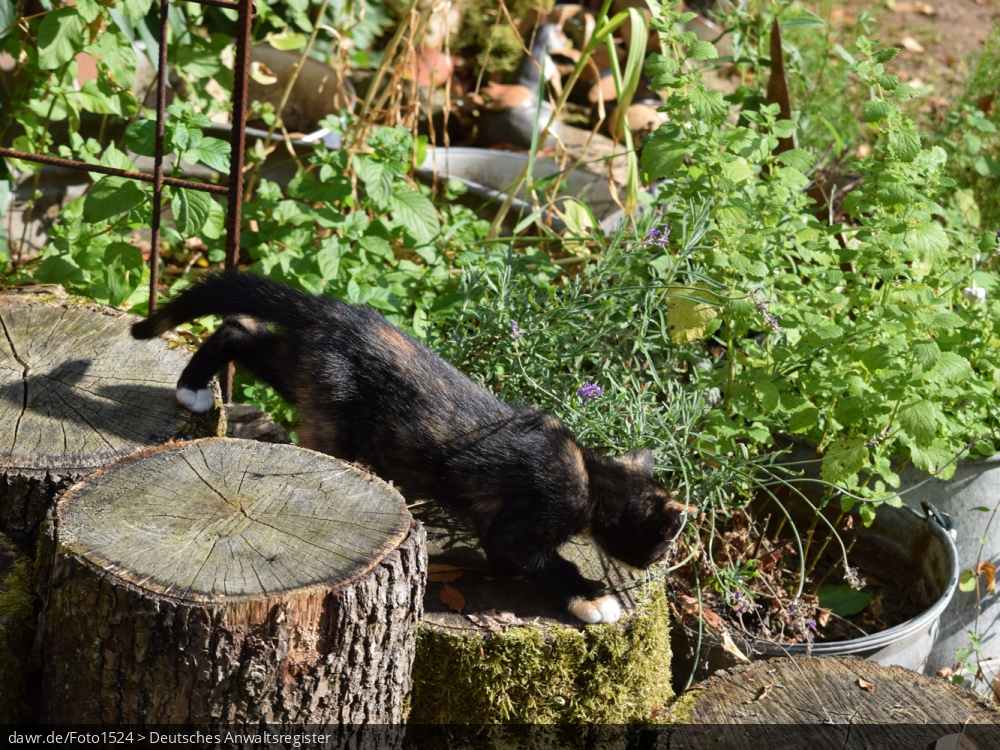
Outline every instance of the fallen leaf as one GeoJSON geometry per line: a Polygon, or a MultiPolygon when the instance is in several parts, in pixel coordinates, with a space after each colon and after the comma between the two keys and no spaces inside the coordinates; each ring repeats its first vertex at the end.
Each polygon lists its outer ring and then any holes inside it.
{"type": "Polygon", "coordinates": [[[684,613],[697,617],[700,615],[706,624],[714,630],[719,631],[723,630],[724,626],[722,618],[712,610],[702,608],[699,613],[698,600],[693,597],[683,595],[680,597],[681,603],[681,608],[684,613]]]}
{"type": "Polygon", "coordinates": [[[864,690],[868,692],[873,693],[875,688],[874,684],[864,679],[859,677],[857,681],[858,686],[864,690]]]}
{"type": "Polygon", "coordinates": [[[462,577],[464,571],[460,570],[456,570],[452,571],[428,572],[427,579],[430,582],[439,582],[446,583],[453,582],[462,577]]]}
{"type": "Polygon", "coordinates": [[[278,79],[274,72],[261,62],[253,61],[250,67],[250,77],[263,85],[270,85],[276,83],[278,79]]]}
{"type": "Polygon", "coordinates": [[[994,564],[990,562],[981,562],[978,567],[979,572],[986,578],[988,595],[995,595],[995,574],[996,570],[994,564]]]}
{"type": "Polygon", "coordinates": [[[817,622],[820,627],[825,627],[829,624],[832,614],[829,609],[819,609],[817,615],[817,622]]]}
{"type": "Polygon", "coordinates": [[[951,677],[954,672],[952,668],[948,667],[943,667],[936,672],[936,676],[943,679],[947,679],[951,677]]]}
{"type": "Polygon", "coordinates": [[[910,36],[906,36],[899,42],[902,47],[911,52],[918,53],[922,53],[926,50],[919,42],[910,36]]]}
{"type": "Polygon", "coordinates": [[[442,589],[439,596],[442,603],[454,611],[459,612],[464,608],[466,602],[464,596],[457,590],[449,585],[445,584],[442,589]]]}
{"type": "Polygon", "coordinates": [[[749,662],[750,660],[736,645],[730,636],[728,632],[724,632],[722,636],[724,650],[734,656],[739,660],[745,662],[749,662]]]}
{"type": "Polygon", "coordinates": [[[765,698],[769,692],[773,689],[773,684],[764,684],[760,689],[760,690],[755,698],[743,702],[746,704],[750,704],[755,702],[759,702],[765,698]]]}

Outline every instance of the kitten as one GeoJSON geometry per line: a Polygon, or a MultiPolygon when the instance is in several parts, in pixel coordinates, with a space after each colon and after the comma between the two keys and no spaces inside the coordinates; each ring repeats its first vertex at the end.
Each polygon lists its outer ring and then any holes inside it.
{"type": "Polygon", "coordinates": [[[605,552],[635,568],[645,568],[662,558],[684,524],[686,507],[672,501],[664,487],[653,479],[653,456],[649,450],[635,451],[613,461],[580,446],[558,420],[534,408],[506,405],[370,308],[354,306],[338,300],[314,296],[255,275],[227,272],[211,275],[185,290],[151,317],[132,325],[133,337],[152,338],[186,321],[209,314],[231,316],[196,352],[178,380],[177,398],[184,407],[199,413],[212,407],[211,378],[227,361],[236,361],[267,383],[298,409],[300,445],[366,466],[410,495],[431,497],[470,516],[492,567],[501,573],[524,576],[557,597],[575,617],[589,623],[617,621],[622,613],[613,595],[597,598],[574,564],[557,555],[557,548],[576,534],[588,533],[605,552]]]}

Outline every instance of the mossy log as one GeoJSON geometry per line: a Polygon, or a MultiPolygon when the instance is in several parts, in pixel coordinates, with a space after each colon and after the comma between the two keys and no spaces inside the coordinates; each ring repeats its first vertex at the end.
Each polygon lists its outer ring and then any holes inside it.
{"type": "Polygon", "coordinates": [[[29,667],[29,655],[35,632],[36,618],[33,589],[31,581],[31,562],[27,555],[21,554],[7,538],[0,534],[0,724],[11,724],[26,720],[30,714],[25,694],[29,667]]]}
{"type": "Polygon", "coordinates": [[[62,495],[42,536],[38,561],[42,606],[39,628],[43,717],[49,723],[188,723],[245,727],[251,724],[336,726],[403,722],[424,587],[425,563],[422,527],[414,523],[399,493],[380,479],[340,460],[293,446],[227,439],[206,439],[145,451],[97,471],[62,495]]]}
{"type": "Polygon", "coordinates": [[[41,295],[10,293],[0,296],[0,441],[0,530],[23,550],[31,549],[43,517],[57,494],[95,469],[136,451],[177,439],[224,434],[225,428],[219,408],[195,417],[176,404],[175,383],[190,355],[177,340],[134,341],[128,329],[137,318],[112,308],[77,302],[53,294],[41,295]]]}
{"type": "Polygon", "coordinates": [[[584,625],[538,588],[526,581],[494,576],[472,529],[434,506],[423,506],[421,515],[427,531],[429,574],[414,670],[411,723],[622,723],[645,721],[671,697],[669,627],[662,579],[656,571],[634,572],[600,554],[588,540],[574,540],[560,551],[597,585],[614,590],[624,613],[621,621],[613,625],[584,625]]]}
{"type": "Polygon", "coordinates": [[[942,679],[929,677],[897,666],[885,666],[856,658],[840,657],[821,658],[798,656],[761,661],[720,672],[678,699],[672,707],[667,720],[684,726],[662,732],[656,748],[757,750],[761,748],[808,748],[818,750],[849,747],[910,748],[921,750],[944,736],[962,731],[982,748],[995,747],[1000,731],[1000,715],[990,702],[981,700],[975,693],[942,679]]]}

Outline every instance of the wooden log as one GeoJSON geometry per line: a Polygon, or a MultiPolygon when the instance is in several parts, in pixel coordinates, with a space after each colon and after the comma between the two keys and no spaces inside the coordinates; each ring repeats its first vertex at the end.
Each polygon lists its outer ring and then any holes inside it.
{"type": "Polygon", "coordinates": [[[427,532],[429,574],[415,663],[411,718],[414,724],[571,723],[625,723],[649,720],[653,712],[671,697],[669,627],[662,575],[659,570],[633,571],[601,554],[588,540],[574,540],[560,549],[595,585],[615,589],[624,617],[614,625],[584,625],[533,584],[493,574],[473,529],[433,504],[417,509],[427,532]]]}
{"type": "Polygon", "coordinates": [[[53,723],[194,723],[220,726],[395,723],[402,722],[424,586],[425,564],[422,528],[412,520],[399,493],[380,479],[340,460],[293,446],[227,439],[206,439],[145,451],[97,471],[62,495],[42,536],[39,558],[42,608],[39,630],[44,720],[53,723]]]}
{"type": "Polygon", "coordinates": [[[20,554],[16,547],[4,536],[0,534],[0,724],[14,724],[29,720],[30,711],[26,698],[26,689],[29,672],[29,658],[36,625],[35,599],[31,582],[32,563],[27,555],[20,554]]]}
{"type": "Polygon", "coordinates": [[[756,750],[760,748],[825,750],[844,747],[907,748],[922,750],[947,735],[963,732],[981,748],[995,747],[1000,733],[1000,715],[989,701],[981,700],[975,693],[943,679],[925,676],[897,666],[884,666],[857,658],[839,657],[820,658],[799,656],[758,661],[718,673],[678,699],[666,719],[682,726],[661,733],[657,748],[756,750]]]}
{"type": "Polygon", "coordinates": [[[219,408],[196,417],[176,404],[175,383],[189,356],[178,338],[134,341],[128,329],[137,318],[117,310],[53,295],[8,293],[0,296],[0,439],[0,530],[23,550],[32,550],[40,523],[57,494],[95,469],[136,451],[178,439],[226,434],[219,408]]]}

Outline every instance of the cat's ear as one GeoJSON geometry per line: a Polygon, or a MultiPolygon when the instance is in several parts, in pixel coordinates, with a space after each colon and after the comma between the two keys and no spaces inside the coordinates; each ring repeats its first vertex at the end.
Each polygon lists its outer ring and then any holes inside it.
{"type": "Polygon", "coordinates": [[[653,476],[654,464],[654,457],[652,452],[647,449],[639,449],[625,454],[618,459],[622,463],[649,476],[653,476]]]}

